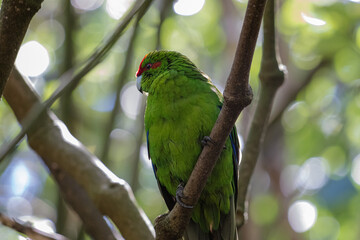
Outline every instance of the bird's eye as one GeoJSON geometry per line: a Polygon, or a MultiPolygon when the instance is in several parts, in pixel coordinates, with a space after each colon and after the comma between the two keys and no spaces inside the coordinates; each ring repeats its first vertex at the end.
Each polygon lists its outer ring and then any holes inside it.
{"type": "Polygon", "coordinates": [[[150,69],[152,66],[151,62],[150,64],[149,62],[146,66],[146,69],[150,69]]]}

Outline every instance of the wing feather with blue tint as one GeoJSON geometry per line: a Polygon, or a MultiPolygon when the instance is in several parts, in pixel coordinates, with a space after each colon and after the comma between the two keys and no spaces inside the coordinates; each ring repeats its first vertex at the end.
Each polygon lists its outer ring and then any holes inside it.
{"type": "Polygon", "coordinates": [[[231,143],[233,152],[233,157],[232,155],[233,161],[233,167],[234,185],[235,205],[235,209],[236,207],[238,190],[238,173],[239,155],[239,150],[240,146],[238,137],[236,127],[234,126],[229,136],[230,138],[231,143]]]}
{"type": "MultiPolygon", "coordinates": [[[[234,187],[235,203],[235,209],[236,207],[237,200],[238,176],[238,172],[239,156],[239,152],[240,146],[238,137],[237,132],[236,126],[234,126],[231,131],[229,137],[231,142],[233,153],[232,157],[233,159],[233,172],[234,180],[233,178],[234,183],[234,187]]],[[[217,106],[220,110],[222,109],[222,105],[217,106]]]]}

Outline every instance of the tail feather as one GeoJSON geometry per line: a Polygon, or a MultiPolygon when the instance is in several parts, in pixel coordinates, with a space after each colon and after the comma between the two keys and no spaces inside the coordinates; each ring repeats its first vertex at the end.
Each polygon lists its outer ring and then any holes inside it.
{"type": "Polygon", "coordinates": [[[191,219],[189,223],[189,224],[185,230],[184,237],[185,240],[207,240],[212,239],[209,237],[211,237],[209,232],[207,233],[201,230],[200,225],[197,223],[196,223],[191,219]]]}
{"type": "Polygon", "coordinates": [[[196,223],[191,219],[189,224],[186,229],[184,235],[184,240],[237,240],[238,238],[236,224],[236,212],[235,208],[234,197],[231,197],[230,202],[230,213],[221,216],[219,228],[215,231],[205,233],[205,232],[201,230],[200,225],[196,223]]]}

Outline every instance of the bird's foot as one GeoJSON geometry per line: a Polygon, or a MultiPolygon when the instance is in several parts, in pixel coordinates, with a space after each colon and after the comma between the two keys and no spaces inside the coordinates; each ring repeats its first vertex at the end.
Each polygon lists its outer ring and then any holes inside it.
{"type": "Polygon", "coordinates": [[[183,203],[181,199],[185,197],[183,193],[184,188],[184,184],[183,182],[179,184],[176,191],[176,200],[178,204],[179,202],[179,205],[185,208],[191,209],[195,206],[184,204],[186,203],[183,203]]]}
{"type": "Polygon", "coordinates": [[[216,144],[215,141],[210,138],[210,136],[206,136],[201,140],[201,144],[204,148],[204,146],[210,146],[210,144],[214,145],[216,144]]]}
{"type": "MultiPolygon", "coordinates": [[[[216,143],[210,136],[206,136],[201,140],[201,143],[202,147],[209,146],[211,145],[209,144],[215,145],[216,143]]],[[[226,149],[226,146],[223,146],[223,149],[226,149]]]]}

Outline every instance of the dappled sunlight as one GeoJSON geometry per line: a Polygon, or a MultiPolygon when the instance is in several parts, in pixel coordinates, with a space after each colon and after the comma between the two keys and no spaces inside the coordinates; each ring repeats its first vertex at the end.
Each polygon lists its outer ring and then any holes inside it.
{"type": "Polygon", "coordinates": [[[50,35],[47,39],[47,41],[42,43],[45,47],[51,51],[54,50],[59,49],[63,44],[65,40],[65,31],[64,27],[61,22],[54,20],[56,19],[52,19],[43,22],[37,26],[36,31],[37,32],[44,32],[49,34],[50,35]]]}
{"type": "Polygon", "coordinates": [[[121,18],[135,1],[133,0],[107,0],[106,3],[106,11],[109,15],[112,18],[117,20],[121,18]]]}
{"type": "Polygon", "coordinates": [[[25,165],[22,163],[18,163],[20,164],[15,165],[13,169],[12,170],[11,179],[11,183],[13,194],[16,195],[21,196],[27,189],[31,179],[30,180],[29,172],[25,165]]]}
{"type": "Polygon", "coordinates": [[[291,196],[297,189],[299,184],[298,185],[300,170],[301,169],[299,166],[295,165],[287,165],[282,171],[280,177],[280,188],[284,196],[287,197],[291,196]]]}
{"type": "Polygon", "coordinates": [[[36,41],[31,41],[22,45],[19,50],[15,63],[19,71],[24,75],[32,77],[35,77],[43,74],[50,64],[50,60],[48,52],[45,47],[36,41]]]}
{"type": "Polygon", "coordinates": [[[179,14],[180,15],[189,16],[193,15],[197,13],[203,8],[205,1],[206,0],[176,0],[173,6],[175,13],[179,14]]]}
{"type": "Polygon", "coordinates": [[[301,200],[299,200],[295,202],[289,207],[288,214],[288,220],[290,225],[295,232],[301,233],[309,230],[315,224],[317,217],[317,210],[315,206],[310,202],[301,200]]]}
{"type": "Polygon", "coordinates": [[[301,166],[299,174],[299,178],[298,182],[299,186],[300,187],[305,190],[316,190],[321,188],[324,186],[328,179],[327,175],[328,169],[327,163],[325,159],[318,157],[314,157],[316,158],[311,158],[305,161],[305,163],[301,166]]]}
{"type": "Polygon", "coordinates": [[[360,154],[358,155],[354,158],[354,159],[352,163],[351,172],[351,176],[353,180],[356,184],[360,185],[360,154]]]}
{"type": "Polygon", "coordinates": [[[137,89],[135,85],[135,81],[134,81],[127,83],[123,88],[121,94],[121,98],[120,100],[121,106],[123,110],[127,117],[131,119],[136,119],[136,118],[140,112],[141,101],[142,95],[137,89]]]}
{"type": "Polygon", "coordinates": [[[149,160],[148,153],[147,144],[145,143],[141,145],[140,152],[140,158],[143,162],[146,167],[151,168],[152,168],[152,164],[150,158],[149,160]]]}
{"type": "Polygon", "coordinates": [[[326,21],[316,18],[308,16],[308,15],[303,12],[301,12],[301,15],[305,22],[306,22],[312,25],[317,26],[322,26],[326,24],[326,21]]]}
{"type": "Polygon", "coordinates": [[[90,11],[94,10],[102,6],[104,0],[71,0],[71,2],[72,6],[78,9],[86,11],[90,11]]]}
{"type": "Polygon", "coordinates": [[[307,159],[302,166],[293,165],[289,165],[284,168],[281,173],[280,178],[280,187],[282,192],[284,196],[288,197],[292,195],[297,192],[302,193],[305,191],[315,191],[320,189],[327,183],[328,179],[329,166],[324,158],[318,157],[307,159]]]}
{"type": "Polygon", "coordinates": [[[110,170],[98,159],[95,159],[94,157],[94,161],[93,161],[96,166],[97,167],[108,177],[111,182],[115,183],[119,183],[121,185],[129,185],[122,179],[121,179],[118,177],[110,170]]]}
{"type": "Polygon", "coordinates": [[[55,224],[51,220],[37,217],[35,216],[23,216],[19,218],[19,219],[25,222],[27,222],[31,223],[32,227],[33,227],[46,233],[55,233],[55,224]]]}
{"type": "Polygon", "coordinates": [[[60,132],[64,140],[69,143],[75,146],[80,147],[83,145],[71,134],[66,126],[62,121],[58,120],[59,121],[56,121],[57,126],[60,128],[60,132]]]}

